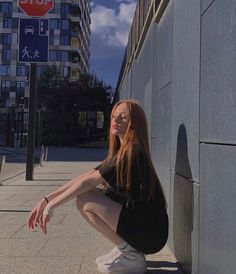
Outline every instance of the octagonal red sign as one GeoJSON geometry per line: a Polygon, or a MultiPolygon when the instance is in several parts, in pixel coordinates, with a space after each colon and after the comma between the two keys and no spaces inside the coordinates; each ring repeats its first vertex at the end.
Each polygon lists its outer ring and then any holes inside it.
{"type": "Polygon", "coordinates": [[[48,12],[54,8],[54,0],[18,0],[18,7],[22,9],[26,15],[30,16],[34,16],[39,17],[43,16],[48,13],[48,12]]]}

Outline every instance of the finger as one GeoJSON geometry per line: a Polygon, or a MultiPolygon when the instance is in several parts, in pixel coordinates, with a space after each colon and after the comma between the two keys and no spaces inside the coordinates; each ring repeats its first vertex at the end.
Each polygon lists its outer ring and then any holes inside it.
{"type": "Polygon", "coordinates": [[[44,233],[47,234],[47,224],[49,220],[49,215],[46,215],[45,217],[44,215],[43,222],[44,233]]]}
{"type": "Polygon", "coordinates": [[[28,219],[28,227],[29,229],[33,229],[34,227],[33,220],[32,219],[32,215],[30,215],[28,219]]]}
{"type": "Polygon", "coordinates": [[[39,221],[40,217],[42,213],[41,211],[37,211],[36,218],[35,217],[37,224],[39,221]]]}

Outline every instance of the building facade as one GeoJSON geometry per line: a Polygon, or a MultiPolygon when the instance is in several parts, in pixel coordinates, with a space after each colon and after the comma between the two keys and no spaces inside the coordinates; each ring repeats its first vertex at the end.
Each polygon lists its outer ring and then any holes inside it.
{"type": "MultiPolygon", "coordinates": [[[[38,76],[44,71],[47,65],[54,65],[58,67],[61,76],[68,77],[71,81],[78,80],[81,73],[85,73],[89,71],[90,45],[90,26],[91,22],[90,15],[91,13],[90,0],[55,0],[55,4],[54,9],[50,11],[47,15],[42,18],[49,18],[49,63],[38,65],[38,76]]],[[[30,65],[18,62],[18,43],[19,39],[18,34],[19,18],[27,18],[21,9],[17,7],[17,1],[4,1],[0,0],[0,113],[7,112],[9,108],[13,107],[16,109],[24,108],[27,112],[29,93],[29,82],[28,80],[29,66],[30,65]]]]}
{"type": "Polygon", "coordinates": [[[156,1],[138,0],[137,6],[117,86],[117,94],[122,98],[134,98],[139,100],[145,111],[148,120],[152,158],[166,194],[170,222],[169,245],[178,260],[188,274],[212,274],[219,273],[230,274],[235,272],[236,244],[236,208],[235,204],[236,188],[235,184],[236,170],[236,82],[235,78],[236,66],[236,56],[235,52],[236,38],[236,5],[234,0],[161,0],[156,1]]]}

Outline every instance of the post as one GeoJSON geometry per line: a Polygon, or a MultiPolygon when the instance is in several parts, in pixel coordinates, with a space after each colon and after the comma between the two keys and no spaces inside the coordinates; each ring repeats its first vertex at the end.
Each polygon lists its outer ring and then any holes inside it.
{"type": "Polygon", "coordinates": [[[26,180],[33,180],[34,159],[34,155],[35,137],[36,119],[37,99],[37,64],[35,63],[31,63],[30,80],[30,87],[29,108],[28,126],[27,147],[27,153],[26,174],[26,180]]]}
{"type": "Polygon", "coordinates": [[[0,185],[3,185],[1,184],[2,178],[3,168],[5,164],[6,156],[4,155],[0,155],[0,185]]]}

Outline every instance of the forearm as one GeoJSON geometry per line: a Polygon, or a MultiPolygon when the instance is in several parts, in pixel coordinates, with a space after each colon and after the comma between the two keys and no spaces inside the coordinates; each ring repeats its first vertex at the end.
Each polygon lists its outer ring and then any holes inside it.
{"type": "Polygon", "coordinates": [[[73,185],[75,181],[76,182],[79,179],[84,178],[84,177],[89,175],[93,173],[96,170],[91,170],[93,171],[90,171],[84,174],[78,176],[74,178],[64,185],[55,191],[50,193],[46,195],[46,198],[50,201],[54,199],[65,191],[73,185]]]}
{"type": "Polygon", "coordinates": [[[48,205],[49,208],[53,209],[67,202],[81,194],[88,191],[93,189],[96,187],[96,183],[90,180],[89,176],[82,176],[84,177],[76,178],[75,177],[73,184],[72,184],[62,193],[49,202],[48,205]]]}

